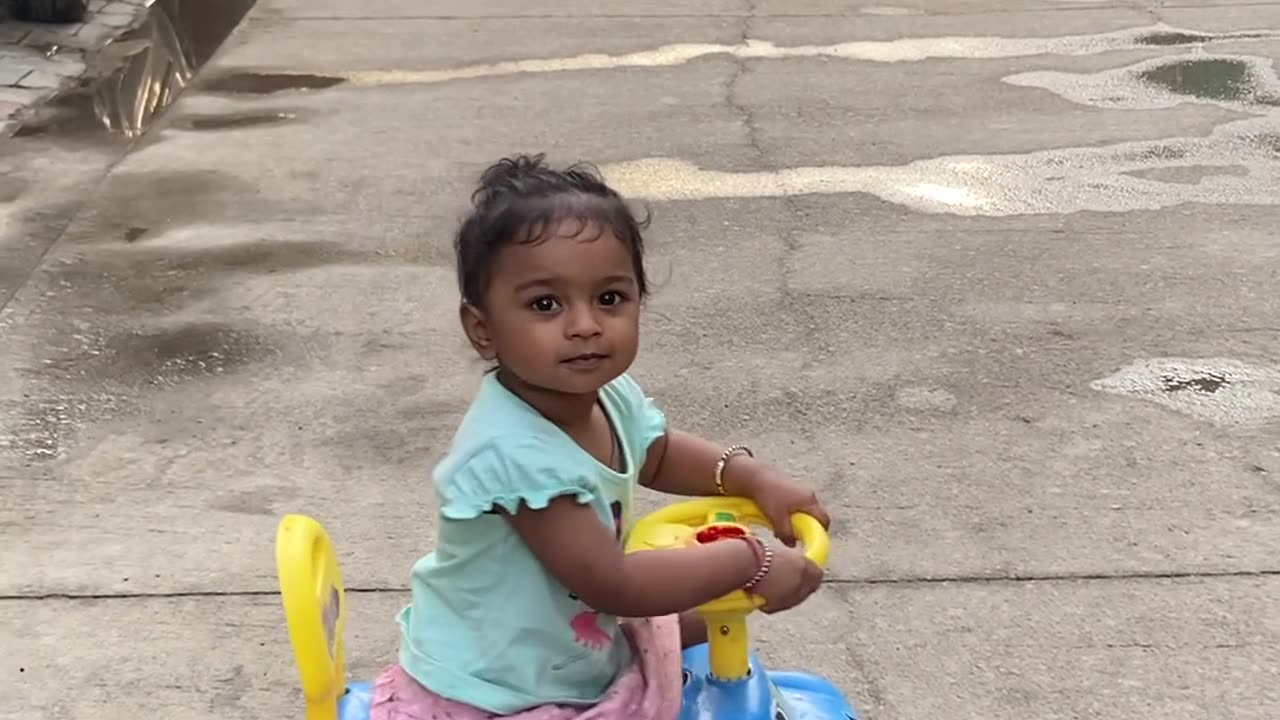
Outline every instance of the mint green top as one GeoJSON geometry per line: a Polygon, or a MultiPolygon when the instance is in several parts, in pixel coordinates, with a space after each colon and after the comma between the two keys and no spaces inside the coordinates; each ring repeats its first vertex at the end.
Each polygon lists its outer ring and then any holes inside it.
{"type": "Polygon", "coordinates": [[[499,383],[494,373],[487,374],[444,459],[433,470],[439,514],[436,549],[418,560],[412,570],[410,602],[397,617],[401,632],[399,664],[421,684],[438,695],[503,716],[548,703],[589,705],[598,702],[618,673],[630,662],[630,648],[615,617],[594,612],[546,571],[495,507],[516,511],[522,502],[530,508],[544,508],[554,497],[567,495],[592,508],[621,542],[631,519],[634,487],[649,446],[665,432],[665,418],[627,374],[600,389],[601,405],[612,425],[623,459],[620,473],[600,463],[560,429],[499,383]]]}

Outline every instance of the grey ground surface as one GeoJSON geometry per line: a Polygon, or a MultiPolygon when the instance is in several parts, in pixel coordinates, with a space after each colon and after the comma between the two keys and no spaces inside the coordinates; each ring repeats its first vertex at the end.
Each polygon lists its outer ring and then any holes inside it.
{"type": "Polygon", "coordinates": [[[653,210],[651,273],[662,283],[649,308],[638,376],[677,425],[753,448],[819,486],[835,517],[831,583],[806,607],[754,623],[766,660],[831,676],[870,719],[1275,719],[1280,716],[1280,95],[1272,64],[1280,55],[1280,3],[858,0],[528,2],[263,0],[159,127],[130,149],[82,134],[0,140],[0,681],[3,718],[280,718],[301,710],[274,581],[272,546],[277,518],[298,511],[321,518],[337,541],[351,595],[350,670],[365,678],[394,657],[394,615],[411,564],[433,537],[428,475],[480,376],[457,331],[448,241],[476,173],[491,160],[519,149],[596,162],[653,210]],[[345,79],[334,87],[264,94],[215,91],[239,77],[279,71],[345,79]]]}

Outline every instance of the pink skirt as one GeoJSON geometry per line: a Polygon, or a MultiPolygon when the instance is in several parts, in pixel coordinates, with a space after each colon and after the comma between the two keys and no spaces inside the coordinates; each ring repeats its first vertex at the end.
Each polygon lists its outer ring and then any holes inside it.
{"type": "Polygon", "coordinates": [[[622,673],[597,704],[589,707],[557,705],[540,706],[508,716],[500,716],[443,698],[424,688],[398,665],[387,666],[374,683],[370,720],[488,720],[499,717],[515,720],[675,720],[680,712],[682,700],[682,679],[680,630],[677,617],[672,616],[627,621],[623,627],[633,646],[635,662],[622,673]]]}

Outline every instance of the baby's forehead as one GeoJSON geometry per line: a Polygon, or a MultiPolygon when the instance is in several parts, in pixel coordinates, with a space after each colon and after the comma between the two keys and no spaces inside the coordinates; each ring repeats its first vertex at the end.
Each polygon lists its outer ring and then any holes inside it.
{"type": "Polygon", "coordinates": [[[513,243],[505,247],[496,259],[492,280],[495,284],[518,285],[534,281],[565,285],[594,285],[622,276],[635,281],[635,271],[631,251],[608,227],[600,229],[588,228],[581,232],[545,232],[531,241],[513,243]]]}

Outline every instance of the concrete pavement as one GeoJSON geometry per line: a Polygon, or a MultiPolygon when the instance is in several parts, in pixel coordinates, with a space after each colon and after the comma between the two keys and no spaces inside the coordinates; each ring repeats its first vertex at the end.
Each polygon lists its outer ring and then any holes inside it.
{"type": "Polygon", "coordinates": [[[819,485],[836,516],[831,585],[802,610],[754,623],[767,660],[830,675],[869,719],[1230,718],[1272,720],[1280,715],[1280,366],[1279,96],[1280,4],[1232,2],[781,1],[493,3],[263,0],[153,132],[130,144],[79,131],[0,142],[0,617],[6,718],[283,717],[300,709],[275,587],[271,542],[281,513],[312,513],[335,535],[351,588],[350,670],[367,677],[394,656],[394,614],[409,567],[432,538],[428,475],[480,375],[456,326],[449,239],[476,172],[498,156],[527,149],[599,163],[652,209],[652,298],[638,376],[680,426],[743,443],[819,485]]]}

